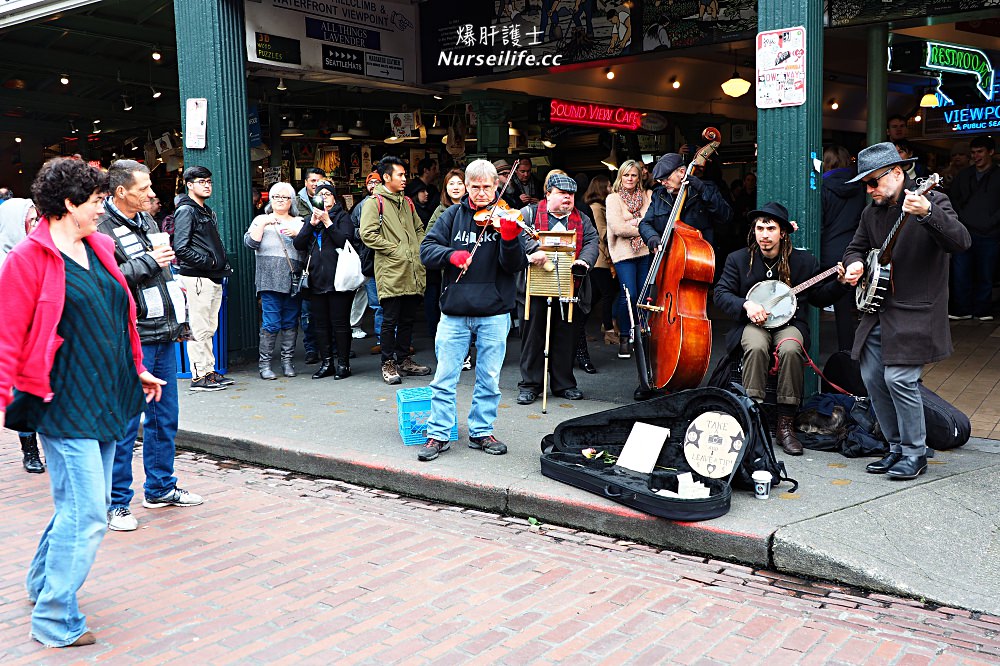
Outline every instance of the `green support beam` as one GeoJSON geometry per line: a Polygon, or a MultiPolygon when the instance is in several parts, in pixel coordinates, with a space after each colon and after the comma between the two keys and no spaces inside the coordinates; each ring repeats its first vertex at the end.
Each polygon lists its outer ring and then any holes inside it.
{"type": "Polygon", "coordinates": [[[213,195],[208,202],[218,216],[219,230],[234,274],[228,284],[228,346],[231,361],[242,362],[257,345],[258,333],[253,254],[243,245],[243,235],[248,224],[251,196],[245,60],[243,0],[175,0],[174,9],[177,31],[178,71],[183,129],[186,118],[186,99],[207,97],[207,146],[203,149],[184,148],[184,166],[204,165],[213,172],[213,195]]]}
{"type": "Polygon", "coordinates": [[[868,26],[867,57],[868,66],[867,79],[867,97],[868,101],[867,118],[867,146],[886,141],[886,128],[887,116],[886,103],[888,96],[888,26],[884,24],[868,26]]]}
{"type": "MultiPolygon", "coordinates": [[[[803,26],[806,31],[806,102],[798,106],[757,110],[758,153],[757,205],[774,200],[787,205],[791,219],[798,221],[799,230],[793,237],[795,247],[804,247],[820,257],[821,200],[821,174],[814,166],[814,160],[822,160],[823,48],[823,0],[759,0],[758,5],[758,31],[764,31],[803,26]]],[[[818,312],[811,308],[809,318],[811,337],[810,356],[818,357],[820,332],[818,312]]],[[[804,391],[806,396],[816,390],[816,377],[809,373],[804,391]]]]}

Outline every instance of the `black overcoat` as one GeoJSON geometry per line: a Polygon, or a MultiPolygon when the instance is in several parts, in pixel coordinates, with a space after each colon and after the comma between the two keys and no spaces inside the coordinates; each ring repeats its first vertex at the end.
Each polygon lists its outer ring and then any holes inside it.
{"type": "MultiPolygon", "coordinates": [[[[858,360],[866,339],[875,325],[881,321],[882,356],[884,365],[921,365],[942,360],[953,351],[948,316],[949,284],[949,254],[970,248],[970,234],[959,220],[947,195],[935,190],[925,194],[932,206],[930,214],[923,221],[911,215],[900,232],[893,251],[890,288],[880,312],[863,315],[856,333],[851,357],[858,360]]],[[[882,207],[869,204],[862,213],[860,225],[843,258],[845,268],[855,261],[864,261],[869,250],[880,248],[901,213],[902,199],[898,204],[882,207]]],[[[917,186],[909,178],[903,187],[912,191],[917,186]]]]}

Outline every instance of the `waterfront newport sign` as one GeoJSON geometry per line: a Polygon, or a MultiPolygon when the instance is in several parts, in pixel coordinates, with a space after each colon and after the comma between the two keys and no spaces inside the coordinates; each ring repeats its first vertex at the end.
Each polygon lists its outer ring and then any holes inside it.
{"type": "Polygon", "coordinates": [[[640,127],[642,119],[642,111],[622,107],[591,103],[552,99],[550,103],[550,121],[556,123],[633,131],[640,127]]]}

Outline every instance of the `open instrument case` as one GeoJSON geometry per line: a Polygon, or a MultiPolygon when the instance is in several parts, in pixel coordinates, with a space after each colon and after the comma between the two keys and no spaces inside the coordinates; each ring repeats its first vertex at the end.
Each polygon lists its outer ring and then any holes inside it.
{"type": "Polygon", "coordinates": [[[659,517],[681,521],[700,521],[718,517],[727,513],[731,505],[733,479],[747,451],[752,450],[755,438],[762,436],[759,419],[751,416],[749,399],[726,390],[709,387],[681,391],[673,394],[565,421],[542,440],[541,469],[543,475],[659,517]],[[652,473],[640,473],[608,462],[607,457],[619,457],[636,422],[668,428],[670,432],[656,460],[652,473]],[[678,476],[689,472],[694,480],[708,487],[710,496],[702,498],[681,498],[659,495],[658,490],[677,491],[678,476]],[[592,448],[599,454],[589,458],[582,452],[592,448]]]}

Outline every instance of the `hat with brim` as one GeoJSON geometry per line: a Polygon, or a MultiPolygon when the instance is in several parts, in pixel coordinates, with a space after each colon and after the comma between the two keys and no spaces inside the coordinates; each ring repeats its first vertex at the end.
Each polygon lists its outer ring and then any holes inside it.
{"type": "Polygon", "coordinates": [[[562,174],[554,174],[549,177],[546,191],[550,191],[555,188],[565,192],[575,193],[578,188],[578,184],[574,179],[562,174]]]}
{"type": "Polygon", "coordinates": [[[498,159],[492,163],[495,168],[499,174],[508,173],[512,170],[512,166],[504,159],[498,159]]]}
{"type": "Polygon", "coordinates": [[[756,219],[760,217],[770,218],[778,222],[780,227],[787,233],[793,233],[794,230],[789,221],[787,208],[778,202],[768,202],[758,209],[750,211],[746,216],[751,223],[756,219]]]}
{"type": "Polygon", "coordinates": [[[653,167],[652,174],[653,179],[658,181],[668,177],[678,168],[684,165],[683,159],[681,155],[676,153],[667,153],[660,158],[653,167]]]}
{"type": "Polygon", "coordinates": [[[882,142],[864,149],[858,154],[857,164],[858,168],[858,175],[848,181],[850,183],[860,181],[876,171],[897,165],[904,165],[916,162],[918,158],[901,159],[895,145],[891,142],[882,142]]]}

